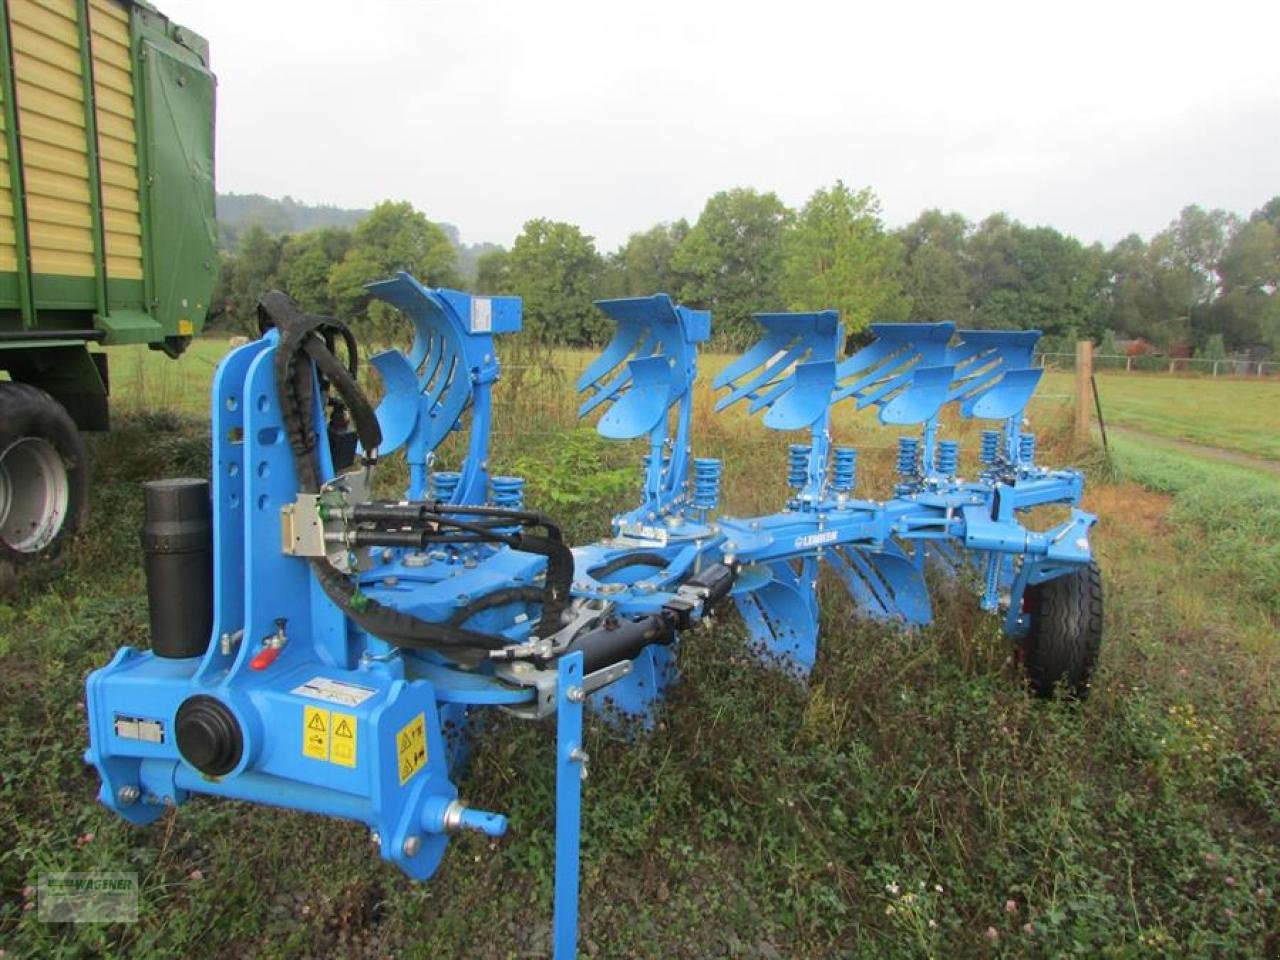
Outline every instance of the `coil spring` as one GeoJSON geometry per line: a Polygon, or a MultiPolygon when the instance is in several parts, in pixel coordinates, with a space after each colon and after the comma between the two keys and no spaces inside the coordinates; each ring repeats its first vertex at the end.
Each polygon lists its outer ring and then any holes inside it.
{"type": "Polygon", "coordinates": [[[789,449],[788,486],[795,488],[802,488],[806,485],[808,477],[808,461],[811,451],[811,445],[805,444],[792,444],[789,449]]]}
{"type": "Polygon", "coordinates": [[[897,472],[904,477],[915,477],[918,472],[919,450],[920,443],[918,438],[912,437],[900,437],[898,441],[898,453],[897,472]]]}
{"type": "Polygon", "coordinates": [[[522,477],[512,476],[493,476],[490,481],[491,491],[491,501],[494,506],[511,509],[518,510],[523,508],[523,490],[525,481],[522,477]]]}
{"type": "Polygon", "coordinates": [[[832,487],[836,492],[846,493],[852,491],[856,482],[856,465],[858,451],[854,448],[836,448],[834,452],[834,463],[832,487]]]}
{"type": "Polygon", "coordinates": [[[461,476],[460,472],[446,471],[437,471],[430,474],[429,483],[432,498],[441,501],[450,501],[460,482],[461,476]]]}
{"type": "Polygon", "coordinates": [[[715,509],[718,504],[722,471],[721,460],[713,458],[694,458],[694,490],[692,504],[696,509],[709,511],[715,509]]]}
{"type": "Polygon", "coordinates": [[[1031,465],[1034,461],[1036,445],[1036,438],[1034,434],[1024,433],[1020,433],[1018,446],[1020,463],[1027,465],[1031,465]]]}
{"type": "Polygon", "coordinates": [[[980,461],[985,464],[994,464],[998,459],[1001,435],[998,430],[984,430],[982,433],[981,442],[980,461]]]}
{"type": "Polygon", "coordinates": [[[956,476],[958,468],[958,459],[959,443],[954,440],[941,440],[938,445],[935,457],[936,470],[941,476],[952,477],[956,476]]]}

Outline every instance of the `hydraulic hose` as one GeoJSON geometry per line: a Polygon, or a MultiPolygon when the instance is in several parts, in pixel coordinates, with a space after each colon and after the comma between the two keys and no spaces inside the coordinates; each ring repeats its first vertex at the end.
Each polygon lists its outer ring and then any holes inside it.
{"type": "MultiPolygon", "coordinates": [[[[305,314],[292,299],[276,290],[263,297],[258,306],[260,327],[274,326],[280,334],[274,365],[278,399],[294,462],[300,493],[317,493],[320,486],[312,408],[315,369],[322,372],[349,407],[359,440],[369,455],[375,456],[382,437],[373,408],[349,369],[343,367],[330,350],[324,336],[341,335],[348,346],[350,366],[355,366],[355,339],[348,328],[334,319],[305,314]]],[[[394,645],[462,653],[498,649],[508,644],[505,638],[467,630],[457,626],[429,622],[384,605],[359,592],[357,585],[320,556],[310,560],[313,573],[331,601],[366,632],[394,645]]]]}

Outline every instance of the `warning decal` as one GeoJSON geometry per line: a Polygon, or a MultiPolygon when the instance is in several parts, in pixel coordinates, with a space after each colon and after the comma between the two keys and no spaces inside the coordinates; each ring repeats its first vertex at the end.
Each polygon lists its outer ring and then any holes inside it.
{"type": "Polygon", "coordinates": [[[356,767],[357,718],[353,715],[333,711],[331,715],[331,763],[351,767],[356,767]]]}
{"type": "Polygon", "coordinates": [[[303,737],[302,752],[304,756],[324,761],[329,760],[330,728],[330,711],[310,706],[305,706],[303,717],[303,737]]]}
{"type": "Polygon", "coordinates": [[[427,756],[424,714],[420,713],[398,732],[396,740],[399,780],[402,786],[425,765],[427,756]]]}

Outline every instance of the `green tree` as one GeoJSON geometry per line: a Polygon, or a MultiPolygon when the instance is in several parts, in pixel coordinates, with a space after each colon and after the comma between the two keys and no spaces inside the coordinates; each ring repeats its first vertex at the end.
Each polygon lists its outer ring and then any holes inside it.
{"type": "Polygon", "coordinates": [[[364,288],[365,284],[390,277],[397,271],[406,270],[426,286],[460,286],[456,251],[445,232],[409,203],[384,201],[357,225],[349,248],[340,262],[334,265],[328,277],[328,293],[336,313],[342,320],[354,321],[365,320],[384,327],[389,313],[383,304],[372,304],[364,288]]]}
{"type": "Polygon", "coordinates": [[[1212,303],[1221,289],[1219,270],[1222,259],[1239,225],[1238,220],[1234,215],[1222,210],[1205,211],[1195,204],[1184,208],[1169,229],[1172,241],[1172,258],[1174,265],[1185,271],[1188,295],[1187,311],[1212,303]]]}
{"type": "Polygon", "coordinates": [[[510,293],[512,288],[509,274],[510,252],[503,248],[497,248],[481,255],[477,261],[475,292],[495,296],[510,293]]]}
{"type": "Polygon", "coordinates": [[[1277,323],[1277,289],[1280,285],[1280,233],[1264,207],[1236,230],[1227,243],[1217,264],[1222,293],[1209,310],[1202,309],[1196,313],[1198,335],[1205,337],[1221,334],[1228,349],[1252,349],[1280,346],[1280,327],[1277,323]]]}
{"type": "Polygon", "coordinates": [[[1041,329],[1047,338],[1062,341],[1096,337],[1101,331],[1106,305],[1105,253],[1100,246],[1087,247],[1049,227],[1027,227],[998,214],[983,221],[969,242],[971,278],[977,320],[981,326],[1002,329],[1041,329]]]}
{"type": "Polygon", "coordinates": [[[753,312],[776,310],[782,306],[783,236],[793,214],[773,192],[761,193],[751,189],[739,188],[715,194],[708,200],[698,220],[677,247],[670,266],[682,280],[678,297],[683,303],[713,310],[713,330],[731,342],[744,343],[755,339],[756,329],[750,318],[753,312]]]}
{"type": "Polygon", "coordinates": [[[676,252],[691,230],[686,220],[681,219],[671,223],[661,223],[645,231],[631,234],[626,243],[609,258],[609,267],[617,279],[608,292],[614,296],[645,296],[660,292],[677,296],[684,280],[672,265],[676,252]]]}
{"type": "Polygon", "coordinates": [[[1204,347],[1200,354],[1203,359],[1213,361],[1221,361],[1225,359],[1226,353],[1223,334],[1212,334],[1208,338],[1204,347]]]}
{"type": "Polygon", "coordinates": [[[510,292],[523,297],[524,329],[545,342],[579,345],[600,342],[608,332],[607,323],[592,302],[602,264],[592,238],[582,233],[576,225],[544,219],[527,221],[507,257],[506,276],[510,292]]]}
{"type": "Polygon", "coordinates": [[[1147,245],[1139,235],[1132,234],[1120,240],[1107,254],[1105,267],[1108,283],[1107,326],[1130,338],[1141,337],[1157,343],[1157,327],[1169,312],[1162,302],[1155,273],[1157,269],[1147,245]]]}
{"type": "Polygon", "coordinates": [[[782,290],[788,310],[817,310],[831,308],[839,310],[847,332],[857,332],[874,320],[906,318],[906,306],[897,269],[901,255],[901,242],[885,232],[881,222],[879,201],[868,188],[854,192],[838,180],[831,188],[816,191],[801,210],[785,237],[782,290]]]}
{"type": "Polygon", "coordinates": [[[228,274],[225,285],[226,296],[224,312],[233,327],[247,334],[257,334],[256,306],[262,294],[280,285],[279,274],[282,249],[282,240],[269,234],[263,227],[254,225],[241,236],[239,248],[227,264],[228,274]]]}
{"type": "Polygon", "coordinates": [[[308,311],[329,315],[336,313],[336,305],[330,293],[329,277],[335,266],[343,261],[350,249],[353,241],[352,231],[343,228],[327,227],[308,231],[284,238],[279,271],[283,289],[308,311]]]}
{"type": "Polygon", "coordinates": [[[899,273],[904,295],[909,305],[908,319],[915,322],[932,322],[943,320],[966,322],[971,311],[969,274],[966,269],[966,241],[973,226],[960,214],[931,209],[924,212],[913,222],[897,233],[903,245],[903,253],[899,273]]]}

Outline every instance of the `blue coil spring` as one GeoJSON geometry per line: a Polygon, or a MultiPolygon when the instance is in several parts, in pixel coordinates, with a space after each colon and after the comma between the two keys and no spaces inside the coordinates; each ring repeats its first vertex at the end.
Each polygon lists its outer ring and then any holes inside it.
{"type": "Polygon", "coordinates": [[[834,452],[834,463],[832,487],[836,492],[846,493],[852,491],[856,483],[856,476],[857,450],[853,448],[836,448],[834,452]]]}
{"type": "Polygon", "coordinates": [[[518,510],[523,508],[523,490],[525,482],[522,477],[512,476],[493,476],[490,481],[491,493],[491,501],[494,506],[518,510]]]}
{"type": "Polygon", "coordinates": [[[980,458],[983,464],[994,464],[998,460],[1001,435],[998,430],[986,430],[982,431],[980,458]]]}
{"type": "Polygon", "coordinates": [[[958,442],[954,440],[943,440],[938,443],[935,458],[936,470],[941,475],[947,477],[953,477],[957,475],[959,446],[958,442]]]}
{"type": "Polygon", "coordinates": [[[918,473],[918,468],[920,441],[914,437],[900,437],[898,441],[898,453],[897,472],[904,477],[915,477],[918,473]]]}
{"type": "Polygon", "coordinates": [[[788,486],[795,488],[802,488],[806,485],[808,476],[808,459],[812,449],[811,445],[805,444],[792,444],[789,449],[788,486]]]}
{"type": "Polygon", "coordinates": [[[446,501],[450,500],[459,485],[461,477],[460,472],[446,471],[436,471],[431,474],[429,480],[429,486],[432,498],[437,500],[446,501]]]}
{"type": "Polygon", "coordinates": [[[714,510],[718,504],[722,471],[721,460],[713,458],[694,458],[694,488],[692,504],[698,510],[714,510]]]}
{"type": "Polygon", "coordinates": [[[1019,460],[1022,464],[1031,465],[1034,461],[1036,442],[1036,438],[1034,434],[1024,433],[1020,433],[1018,446],[1019,454],[1019,460]]]}

